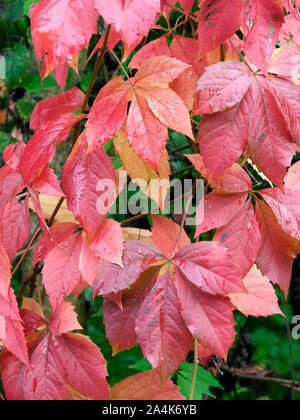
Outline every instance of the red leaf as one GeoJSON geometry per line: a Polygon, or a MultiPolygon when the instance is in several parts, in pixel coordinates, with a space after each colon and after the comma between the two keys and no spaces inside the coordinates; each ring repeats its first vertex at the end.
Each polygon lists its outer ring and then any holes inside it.
{"type": "Polygon", "coordinates": [[[273,283],[279,285],[286,295],[288,294],[291,278],[293,261],[296,257],[300,248],[298,241],[283,232],[276,219],[274,214],[270,208],[260,200],[257,199],[256,214],[260,229],[263,243],[257,259],[257,265],[265,277],[266,276],[273,283]]]}
{"type": "Polygon", "coordinates": [[[83,98],[83,94],[79,89],[75,88],[71,90],[55,97],[43,101],[36,106],[31,119],[31,127],[37,131],[26,146],[20,160],[20,171],[26,183],[29,184],[32,182],[36,175],[42,171],[47,163],[53,159],[56,150],[54,143],[66,141],[73,125],[84,117],[84,115],[77,116],[72,112],[81,108],[83,98]]]}
{"type": "Polygon", "coordinates": [[[3,245],[0,242],[0,295],[9,302],[9,293],[11,274],[11,266],[9,258],[5,249],[3,245]]]}
{"type": "Polygon", "coordinates": [[[84,395],[95,400],[109,400],[109,390],[106,378],[107,374],[106,367],[106,363],[98,347],[90,341],[87,337],[77,334],[68,333],[60,337],[56,337],[56,345],[58,354],[63,364],[65,371],[67,383],[84,395]]]}
{"type": "Polygon", "coordinates": [[[117,265],[105,262],[101,263],[98,268],[94,285],[94,295],[103,294],[105,295],[111,293],[117,293],[122,290],[128,288],[137,281],[141,273],[150,266],[164,258],[160,250],[156,246],[141,241],[127,240],[124,244],[123,260],[122,261],[124,269],[117,265]]]}
{"type": "Polygon", "coordinates": [[[137,344],[135,329],[137,315],[142,304],[157,280],[160,269],[160,267],[151,267],[144,271],[136,282],[132,286],[129,290],[124,290],[122,294],[122,307],[120,308],[113,302],[107,299],[104,300],[103,308],[104,322],[106,326],[106,333],[114,354],[132,347],[137,344]]]}
{"type": "Polygon", "coordinates": [[[244,277],[250,270],[256,260],[257,256],[262,244],[262,242],[258,225],[251,201],[252,200],[248,200],[228,224],[217,231],[216,235],[214,236],[214,240],[219,242],[228,249],[234,263],[239,270],[241,277],[244,277]]]}
{"type": "Polygon", "coordinates": [[[232,303],[240,312],[247,316],[268,316],[276,314],[282,314],[282,313],[278,305],[278,300],[275,291],[268,278],[264,277],[254,264],[254,266],[248,274],[243,280],[247,293],[230,294],[229,296],[232,303]]]}
{"type": "Polygon", "coordinates": [[[24,333],[22,323],[22,319],[20,316],[16,300],[13,289],[11,287],[9,290],[9,301],[5,300],[0,293],[0,338],[7,349],[12,353],[23,363],[28,366],[29,365],[28,356],[24,333]]]}
{"type": "Polygon", "coordinates": [[[234,343],[235,335],[234,325],[235,325],[232,309],[232,305],[227,297],[217,297],[204,293],[185,280],[178,270],[176,273],[176,285],[181,308],[181,311],[185,324],[193,336],[197,338],[200,343],[206,348],[226,359],[229,350],[234,343]]]}
{"type": "Polygon", "coordinates": [[[261,190],[260,193],[264,199],[271,208],[276,217],[276,218],[282,229],[285,233],[299,240],[300,240],[300,211],[299,192],[289,189],[280,190],[276,188],[261,190]]]}
{"type": "MultiPolygon", "coordinates": [[[[270,80],[260,74],[258,77],[254,77],[251,86],[245,95],[238,97],[241,101],[231,109],[228,109],[221,113],[212,115],[201,121],[199,128],[198,139],[205,165],[210,175],[214,177],[223,174],[242,154],[248,142],[249,152],[255,163],[273,183],[280,185],[284,178],[287,168],[291,163],[295,151],[295,147],[288,129],[295,135],[298,126],[297,117],[293,116],[293,108],[298,113],[296,99],[298,88],[290,82],[284,81],[289,84],[290,90],[286,87],[277,93],[273,86],[279,79],[270,80]],[[222,153],[212,153],[212,150],[218,151],[222,149],[222,153]],[[292,94],[292,86],[296,87],[292,94]]],[[[235,65],[240,71],[242,63],[226,62],[221,64],[222,70],[220,77],[223,84],[222,89],[231,83],[225,76],[227,68],[230,72],[235,65]]],[[[220,104],[219,93],[204,85],[201,92],[201,96],[205,95],[206,99],[212,103],[220,104]]],[[[230,104],[226,98],[221,102],[222,107],[211,109],[211,113],[230,104]]],[[[215,65],[206,72],[214,74],[215,65]]],[[[250,71],[245,65],[245,72],[250,71]]],[[[208,78],[207,74],[201,77],[208,78]]]]}
{"type": "Polygon", "coordinates": [[[28,202],[28,197],[23,204],[19,203],[17,199],[15,198],[8,202],[3,212],[1,221],[0,230],[3,242],[10,260],[12,261],[15,255],[23,246],[27,240],[30,235],[31,225],[28,202]]]}
{"type": "Polygon", "coordinates": [[[19,165],[20,159],[24,150],[26,146],[25,143],[21,142],[17,142],[9,145],[4,149],[3,155],[3,159],[6,164],[12,169],[16,171],[19,169],[19,165]]]}
{"type": "Polygon", "coordinates": [[[288,77],[297,79],[300,78],[300,54],[299,47],[294,44],[289,44],[275,50],[272,57],[268,71],[271,73],[279,75],[284,77],[288,77]]]}
{"type": "Polygon", "coordinates": [[[164,253],[165,257],[169,258],[174,255],[182,248],[191,244],[191,242],[184,230],[180,229],[180,226],[172,221],[172,220],[157,216],[152,216],[153,221],[152,236],[153,241],[157,247],[159,247],[164,253]]]}
{"type": "Polygon", "coordinates": [[[87,143],[85,141],[85,132],[77,142],[63,169],[62,182],[62,187],[67,200],[68,207],[72,212],[74,216],[80,223],[87,233],[89,238],[93,238],[109,210],[115,198],[115,172],[111,160],[102,148],[97,149],[90,153],[86,154],[87,143]]]}
{"type": "Polygon", "coordinates": [[[224,294],[245,291],[237,269],[233,264],[226,248],[212,242],[200,242],[186,247],[179,251],[175,256],[173,262],[188,280],[196,286],[208,293],[214,294],[224,294]]]}
{"type": "MultiPolygon", "coordinates": [[[[248,194],[246,193],[225,193],[225,192],[216,190],[210,193],[205,197],[204,209],[204,220],[200,220],[201,213],[197,218],[201,223],[197,223],[197,227],[195,236],[197,237],[204,232],[217,228],[219,228],[225,225],[233,219],[240,209],[244,204],[247,198],[248,194]]],[[[199,213],[199,210],[196,211],[199,213]]]]}
{"type": "Polygon", "coordinates": [[[158,367],[163,381],[166,381],[173,371],[179,368],[180,364],[186,357],[189,351],[192,347],[192,337],[189,333],[184,324],[181,316],[177,293],[172,277],[168,269],[165,274],[160,275],[155,285],[146,298],[140,308],[136,318],[136,333],[137,341],[141,348],[145,357],[148,359],[154,368],[158,367]]]}
{"type": "Polygon", "coordinates": [[[48,236],[43,235],[39,241],[36,245],[34,253],[33,266],[39,262],[44,261],[48,254],[58,245],[62,243],[66,243],[66,242],[72,234],[78,227],[78,225],[71,223],[60,223],[50,227],[51,237],[52,235],[53,240],[50,240],[48,236]]]}
{"type": "Polygon", "coordinates": [[[80,89],[75,87],[63,93],[53,97],[44,100],[38,103],[35,107],[31,115],[30,122],[30,128],[33,130],[37,130],[42,124],[47,123],[49,119],[57,118],[65,114],[80,110],[84,99],[84,93],[80,89]]]}
{"type": "Polygon", "coordinates": [[[133,149],[140,158],[148,163],[158,172],[159,168],[159,164],[165,147],[168,136],[168,130],[155,116],[149,108],[147,100],[142,95],[137,92],[134,92],[130,110],[128,116],[126,133],[133,149]]]}
{"type": "Polygon", "coordinates": [[[123,82],[122,78],[120,77],[114,79],[104,86],[104,87],[99,93],[90,112],[86,126],[86,134],[88,145],[88,150],[90,151],[95,149],[95,147],[103,145],[111,139],[122,127],[126,116],[127,110],[129,85],[123,82]]]}
{"type": "Polygon", "coordinates": [[[51,333],[55,336],[59,336],[73,330],[81,330],[82,328],[77,319],[77,315],[72,304],[64,301],[59,305],[51,315],[51,319],[49,327],[51,333]]]}
{"type": "Polygon", "coordinates": [[[83,48],[87,48],[91,37],[93,33],[97,33],[97,28],[98,14],[94,7],[94,0],[69,0],[41,0],[38,4],[30,9],[31,20],[32,36],[38,62],[39,65],[43,56],[44,60],[42,74],[42,78],[47,77],[52,70],[61,64],[69,63],[76,54],[83,48]]]}
{"type": "Polygon", "coordinates": [[[78,284],[81,278],[81,274],[79,270],[79,261],[82,244],[82,240],[81,233],[78,233],[71,236],[65,243],[57,245],[47,256],[45,259],[45,264],[42,272],[43,274],[43,284],[45,285],[46,291],[50,298],[51,305],[54,310],[63,302],[65,296],[69,296],[78,284]]]}
{"type": "Polygon", "coordinates": [[[242,14],[242,21],[245,34],[245,42],[244,46],[246,54],[250,59],[262,72],[267,73],[270,60],[278,39],[280,29],[284,21],[284,13],[281,5],[279,1],[267,0],[251,0],[244,4],[242,14]]]}
{"type": "Polygon", "coordinates": [[[214,65],[210,66],[208,71],[203,74],[198,83],[195,110],[195,114],[210,114],[224,111],[241,102],[250,87],[252,83],[252,75],[248,68],[243,63],[231,62],[221,62],[214,65]]]}
{"type": "Polygon", "coordinates": [[[234,164],[224,172],[224,174],[220,176],[212,178],[205,167],[204,162],[202,155],[199,154],[195,155],[185,155],[192,163],[195,167],[198,172],[208,181],[212,188],[230,193],[247,192],[252,189],[252,182],[249,176],[245,170],[238,164],[234,164]]]}
{"type": "Polygon", "coordinates": [[[150,2],[147,0],[133,0],[129,1],[121,0],[111,0],[108,5],[107,0],[96,0],[95,3],[96,8],[107,24],[112,24],[120,34],[125,46],[125,56],[126,58],[144,37],[147,36],[160,11],[160,0],[153,0],[150,2]]]}
{"type": "Polygon", "coordinates": [[[30,359],[31,370],[27,370],[25,375],[23,384],[24,390],[25,400],[68,400],[68,395],[67,386],[65,382],[65,374],[64,370],[65,366],[58,356],[57,348],[50,334],[43,339],[43,340],[33,352],[30,359]]]}
{"type": "Polygon", "coordinates": [[[123,242],[123,238],[121,225],[117,222],[113,220],[109,219],[105,219],[100,226],[95,236],[91,245],[91,249],[95,256],[111,263],[120,265],[122,267],[123,242]]]}
{"type": "Polygon", "coordinates": [[[161,378],[157,371],[142,372],[127,378],[112,387],[110,392],[111,400],[170,400],[168,401],[177,400],[184,400],[184,397],[180,393],[178,388],[174,383],[169,380],[165,383],[163,387],[161,385],[161,378]]]}
{"type": "Polygon", "coordinates": [[[198,15],[199,27],[198,25],[199,48],[199,53],[202,57],[217,47],[233,35],[240,25],[239,22],[240,13],[242,9],[242,0],[232,0],[229,5],[226,0],[217,0],[213,1],[209,0],[203,0],[200,5],[200,11],[198,15]]]}
{"type": "Polygon", "coordinates": [[[285,179],[285,187],[289,189],[296,190],[300,190],[300,162],[298,162],[291,166],[291,167],[288,171],[288,173],[285,179]]]}
{"type": "Polygon", "coordinates": [[[52,196],[64,196],[56,176],[53,170],[47,165],[46,165],[42,171],[38,176],[33,182],[34,187],[35,187],[40,193],[52,196]]]}
{"type": "Polygon", "coordinates": [[[81,251],[79,264],[79,268],[82,274],[83,279],[87,282],[90,287],[93,288],[94,281],[96,276],[97,268],[99,264],[99,260],[92,251],[89,244],[88,240],[85,235],[83,238],[82,250],[81,251]]]}

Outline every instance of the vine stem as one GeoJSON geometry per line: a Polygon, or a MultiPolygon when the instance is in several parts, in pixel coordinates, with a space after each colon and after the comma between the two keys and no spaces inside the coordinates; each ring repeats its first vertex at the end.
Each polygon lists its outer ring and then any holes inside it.
{"type": "Polygon", "coordinates": [[[289,387],[294,389],[295,387],[300,388],[300,382],[292,381],[287,379],[271,377],[264,376],[260,376],[244,374],[234,369],[230,368],[227,366],[223,365],[222,370],[239,379],[243,379],[248,380],[260,382],[277,384],[285,387],[289,387]]]}
{"type": "Polygon", "coordinates": [[[194,348],[194,352],[193,371],[191,385],[190,389],[189,400],[193,400],[194,398],[195,389],[197,374],[199,361],[198,359],[198,355],[197,340],[195,337],[193,341],[194,348]]]}

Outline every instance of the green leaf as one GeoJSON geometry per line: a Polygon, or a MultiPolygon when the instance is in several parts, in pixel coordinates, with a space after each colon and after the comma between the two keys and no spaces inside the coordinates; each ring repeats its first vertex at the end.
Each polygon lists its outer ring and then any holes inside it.
{"type": "Polygon", "coordinates": [[[1,133],[0,136],[0,155],[2,155],[5,148],[7,146],[12,143],[16,142],[16,140],[8,134],[6,133],[1,133]]]}
{"type": "Polygon", "coordinates": [[[130,369],[134,369],[140,372],[152,371],[152,366],[148,360],[146,359],[140,359],[135,363],[129,366],[130,369]]]}
{"type": "Polygon", "coordinates": [[[28,50],[24,46],[20,45],[10,50],[6,58],[6,78],[5,83],[9,91],[16,88],[22,86],[22,80],[26,74],[28,69],[30,59],[30,55],[28,50]]]}
{"type": "Polygon", "coordinates": [[[2,0],[0,3],[0,14],[1,20],[3,20],[13,22],[20,20],[24,15],[24,0],[2,0]]]}
{"type": "Polygon", "coordinates": [[[44,89],[50,88],[52,87],[56,87],[57,85],[56,81],[48,77],[43,81],[43,86],[42,84],[41,77],[39,74],[35,74],[29,76],[25,78],[22,84],[23,88],[29,92],[36,93],[40,92],[44,89]]]}
{"type": "Polygon", "coordinates": [[[29,99],[25,97],[17,101],[16,104],[17,109],[21,118],[27,121],[29,120],[35,106],[34,102],[33,102],[29,99]]]}
{"type": "Polygon", "coordinates": [[[40,0],[25,0],[24,10],[25,14],[29,16],[29,10],[32,4],[36,3],[40,0]]]}
{"type": "MultiPolygon", "coordinates": [[[[200,366],[198,366],[194,396],[194,400],[203,400],[203,395],[214,397],[210,390],[210,387],[218,388],[222,388],[220,384],[217,380],[209,371],[205,369],[200,366]]],[[[193,365],[187,362],[183,362],[181,365],[177,375],[177,383],[180,389],[180,391],[188,400],[189,396],[193,372],[193,365]]]]}

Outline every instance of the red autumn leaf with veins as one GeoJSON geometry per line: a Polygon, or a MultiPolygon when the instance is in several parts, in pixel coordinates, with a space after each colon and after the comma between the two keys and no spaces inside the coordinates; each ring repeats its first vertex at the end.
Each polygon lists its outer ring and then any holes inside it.
{"type": "Polygon", "coordinates": [[[228,39],[239,29],[240,23],[240,15],[242,8],[242,0],[233,0],[229,3],[225,0],[217,0],[213,1],[209,0],[203,0],[200,4],[200,10],[198,16],[199,25],[197,29],[199,41],[199,55],[202,57],[217,47],[228,39]]]}
{"type": "MultiPolygon", "coordinates": [[[[218,48],[212,51],[204,57],[199,58],[199,45],[197,40],[173,34],[173,40],[169,48],[166,35],[144,46],[133,58],[130,63],[130,67],[135,68],[140,68],[144,61],[156,56],[164,55],[175,58],[189,65],[191,65],[179,75],[170,85],[171,89],[175,91],[183,100],[189,110],[193,109],[196,85],[200,77],[205,71],[205,67],[218,62],[220,58],[220,49],[218,48]]],[[[224,56],[225,60],[238,59],[238,54],[232,47],[229,39],[224,44],[224,56]]],[[[242,43],[235,34],[231,39],[242,49],[242,43]]]]}
{"type": "MultiPolygon", "coordinates": [[[[212,296],[216,294],[224,295],[233,291],[240,292],[245,291],[239,276],[225,248],[218,244],[202,242],[190,245],[187,237],[183,234],[182,239],[179,238],[179,226],[158,217],[154,217],[153,239],[156,244],[152,254],[156,253],[158,260],[155,266],[149,258],[143,266],[139,265],[139,274],[136,275],[135,282],[128,291],[123,292],[122,309],[118,308],[113,302],[105,301],[103,308],[108,337],[115,351],[123,350],[136,344],[140,345],[145,356],[152,364],[154,368],[158,367],[164,381],[176,369],[185,358],[192,345],[192,338],[197,324],[192,325],[187,316],[186,320],[183,315],[183,307],[187,303],[185,286],[192,293],[198,293],[202,303],[203,319],[210,318],[205,328],[213,328],[214,321],[216,330],[211,338],[205,339],[201,332],[194,337],[204,341],[203,345],[225,357],[233,341],[234,337],[232,306],[226,297],[212,296]],[[208,315],[207,311],[212,302],[218,303],[224,312],[222,320],[213,309],[208,315]],[[158,254],[158,247],[167,235],[173,250],[163,243],[162,248],[166,256],[158,254]],[[221,333],[225,327],[228,333],[222,342],[221,333]],[[165,233],[158,232],[162,226],[166,229],[165,233]],[[183,286],[178,289],[180,280],[183,286]],[[171,260],[166,259],[173,255],[171,260]],[[130,332],[124,335],[125,330],[130,332]],[[174,268],[176,273],[174,278],[174,268]]],[[[112,264],[106,264],[105,271],[101,270],[102,279],[115,275],[115,279],[121,281],[128,277],[129,264],[123,260],[124,270],[119,268],[116,275],[116,267],[112,264]]],[[[142,248],[149,249],[149,244],[136,241],[126,241],[124,256],[126,252],[126,244],[137,247],[138,254],[142,254],[142,248]]]]}
{"type": "Polygon", "coordinates": [[[54,144],[67,140],[73,125],[84,117],[83,115],[76,116],[73,112],[81,109],[82,103],[85,95],[78,88],[74,88],[57,96],[40,102],[36,107],[31,117],[31,128],[37,131],[26,146],[21,156],[19,169],[26,183],[30,184],[39,173],[43,170],[47,163],[53,159],[56,149],[54,144]]]}
{"type": "MultiPolygon", "coordinates": [[[[98,14],[94,7],[94,0],[41,0],[38,4],[34,4],[30,10],[32,38],[39,66],[43,57],[44,60],[41,74],[43,79],[48,76],[51,71],[61,65],[66,65],[72,61],[73,57],[79,53],[82,48],[87,48],[92,34],[97,33],[98,14]]],[[[62,83],[62,90],[64,87],[64,83],[62,83]]]]}
{"type": "Polygon", "coordinates": [[[16,252],[20,250],[28,238],[30,231],[30,221],[28,203],[28,199],[25,199],[24,204],[21,204],[16,197],[24,188],[24,183],[21,175],[7,166],[5,166],[0,169],[0,237],[2,242],[11,261],[16,252]]]}
{"type": "Polygon", "coordinates": [[[278,300],[275,291],[268,278],[263,276],[256,266],[254,265],[247,275],[243,280],[247,293],[230,294],[229,296],[232,303],[240,312],[247,316],[267,316],[277,314],[282,314],[278,304],[278,300]]]}
{"type": "Polygon", "coordinates": [[[167,127],[172,129],[188,136],[193,139],[193,135],[188,111],[180,97],[174,91],[168,87],[168,84],[178,77],[189,65],[173,58],[161,56],[151,58],[143,63],[135,77],[124,82],[119,78],[112,80],[101,90],[89,115],[87,126],[87,137],[90,150],[107,142],[118,132],[125,122],[127,111],[127,101],[132,100],[126,125],[126,134],[133,149],[139,157],[158,170],[158,166],[165,148],[168,135],[167,127]]]}
{"type": "Polygon", "coordinates": [[[77,314],[75,313],[73,305],[69,302],[63,301],[55,310],[52,314],[50,323],[49,328],[51,333],[55,336],[59,336],[73,330],[81,330],[81,327],[77,320],[77,314]]]}
{"type": "Polygon", "coordinates": [[[14,356],[18,358],[21,364],[29,365],[28,358],[27,350],[24,333],[22,322],[22,318],[20,316],[16,300],[13,289],[10,287],[8,294],[8,300],[6,299],[0,293],[0,339],[4,345],[14,356]]]}
{"type": "Polygon", "coordinates": [[[272,210],[263,202],[257,200],[256,212],[257,218],[260,228],[263,243],[257,258],[257,267],[261,270],[262,274],[269,278],[274,284],[278,284],[284,292],[287,297],[288,294],[292,272],[292,267],[293,261],[297,256],[300,249],[299,242],[295,239],[283,232],[272,210]]]}
{"type": "MultiPolygon", "coordinates": [[[[257,195],[255,210],[248,196],[250,192],[256,195],[250,186],[248,192],[244,192],[244,185],[241,181],[241,190],[233,193],[226,191],[227,184],[219,177],[214,180],[212,184],[216,189],[205,196],[204,211],[205,216],[203,222],[197,226],[196,236],[206,231],[218,228],[214,240],[219,242],[227,248],[240,272],[241,276],[245,276],[256,261],[259,268],[266,277],[275,284],[279,285],[286,295],[289,289],[293,260],[297,256],[300,246],[298,241],[290,236],[291,234],[297,238],[300,234],[297,230],[299,215],[297,199],[293,191],[286,189],[282,191],[276,188],[272,188],[258,191],[260,195],[269,205],[265,204],[257,195]]],[[[240,166],[234,165],[223,175],[226,179],[229,172],[233,172],[244,181],[246,175],[251,186],[250,178],[240,166]]],[[[205,176],[207,172],[202,159],[197,156],[190,159],[195,162],[197,170],[205,176]]],[[[199,213],[198,220],[202,214],[201,207],[199,213]]]]}
{"type": "Polygon", "coordinates": [[[295,150],[295,145],[292,140],[299,140],[299,126],[297,118],[293,116],[293,109],[298,116],[299,101],[297,93],[300,88],[289,81],[278,78],[270,78],[259,74],[255,76],[245,64],[234,62],[224,62],[209,67],[198,83],[196,106],[196,113],[213,114],[204,118],[199,125],[198,140],[206,168],[212,177],[222,175],[227,168],[237,161],[247,147],[254,162],[259,168],[271,181],[280,186],[285,176],[287,167],[290,166],[295,150]],[[222,154],[213,153],[213,150],[217,151],[222,150],[222,154]]]}
{"type": "Polygon", "coordinates": [[[244,3],[244,4],[241,16],[242,16],[242,24],[245,37],[245,44],[244,46],[246,55],[263,73],[267,74],[270,60],[278,39],[280,29],[284,21],[284,14],[280,0],[251,0],[244,3]]]}
{"type": "Polygon", "coordinates": [[[117,222],[113,220],[108,219],[103,221],[98,230],[95,236],[91,245],[91,249],[95,256],[102,259],[110,262],[122,266],[123,242],[122,230],[121,225],[117,222]]]}
{"type": "Polygon", "coordinates": [[[99,13],[103,18],[106,24],[112,24],[115,30],[120,33],[120,37],[124,43],[125,47],[125,56],[127,56],[149,32],[151,28],[155,23],[157,17],[160,12],[160,0],[153,0],[150,2],[146,0],[113,0],[108,3],[107,0],[95,0],[95,6],[99,13]]]}
{"type": "Polygon", "coordinates": [[[72,212],[74,216],[85,230],[89,238],[93,238],[96,234],[115,199],[115,186],[116,178],[114,169],[111,160],[101,147],[87,154],[87,146],[86,135],[84,131],[73,149],[63,169],[62,180],[62,186],[67,202],[68,207],[72,212]]]}
{"type": "MultiPolygon", "coordinates": [[[[92,107],[79,114],[84,103],[90,102],[90,84],[86,94],[76,87],[39,103],[31,114],[30,127],[35,133],[28,142],[19,141],[6,147],[3,154],[4,167],[0,168],[0,302],[1,378],[7,400],[34,400],[183,399],[177,388],[169,379],[196,344],[200,361],[207,368],[213,354],[226,359],[236,335],[233,311],[237,309],[247,316],[266,316],[281,313],[273,286],[277,284],[288,296],[293,262],[300,250],[300,162],[291,165],[296,151],[300,150],[299,32],[300,0],[203,0],[199,2],[192,0],[41,0],[31,6],[31,33],[42,80],[53,71],[63,91],[70,66],[79,76],[79,53],[89,46],[92,35],[98,33],[99,19],[106,24],[106,33],[101,32],[88,62],[96,52],[111,54],[121,40],[125,47],[115,51],[123,64],[132,53],[130,78],[117,77],[121,67],[106,73],[105,61],[101,63],[104,79],[114,73],[113,78],[100,90],[92,107]],[[170,174],[164,166],[169,129],[193,140],[197,114],[202,116],[198,129],[200,154],[185,155],[207,182],[205,198],[196,212],[196,237],[215,228],[213,240],[192,243],[183,227],[166,218],[152,215],[153,230],[139,235],[109,217],[117,192],[115,166],[120,158],[127,169],[134,156],[145,172],[143,179],[153,178],[154,172],[170,174]],[[114,354],[138,345],[155,370],[129,377],[109,389],[105,360],[97,346],[87,337],[69,332],[81,329],[73,304],[64,300],[72,294],[76,300],[89,284],[94,296],[101,295],[104,301],[102,309],[107,336],[114,354]],[[11,283],[11,265],[14,273],[34,242],[18,254],[28,240],[31,230],[29,199],[34,209],[43,234],[35,246],[33,274],[24,279],[19,293],[24,300],[20,310],[11,283]],[[39,193],[65,198],[69,209],[78,223],[61,223],[51,226],[54,215],[45,220],[39,193]],[[31,298],[24,298],[23,287],[30,281],[31,293],[35,286],[35,275],[39,271],[53,310],[47,321],[42,306],[31,298]],[[49,164],[54,158],[58,143],[67,141],[75,124],[72,152],[65,163],[61,184],[49,164]],[[125,147],[116,138],[108,153],[103,148],[121,129],[126,138],[125,147]],[[170,12],[179,6],[183,10],[174,28],[170,12]],[[165,34],[149,44],[148,39],[156,38],[158,29],[165,34]],[[163,27],[155,24],[161,12],[163,17],[163,27]],[[85,117],[88,121],[80,137],[81,123],[85,117]],[[144,240],[123,240],[127,237],[140,238],[144,240]],[[134,51],[143,39],[140,50],[134,51]]],[[[45,296],[36,289],[41,305],[45,296]]],[[[140,170],[132,163],[136,180],[140,170]]],[[[19,130],[14,130],[12,136],[20,140],[19,130]]]]}
{"type": "Polygon", "coordinates": [[[47,165],[46,165],[42,171],[33,182],[33,184],[37,191],[41,193],[46,195],[63,197],[64,195],[60,187],[59,183],[55,174],[53,170],[47,165]]]}

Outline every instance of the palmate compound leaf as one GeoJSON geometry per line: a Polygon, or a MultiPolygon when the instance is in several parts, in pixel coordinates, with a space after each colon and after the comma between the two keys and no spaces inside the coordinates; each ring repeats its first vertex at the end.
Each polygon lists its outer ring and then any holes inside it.
{"type": "MultiPolygon", "coordinates": [[[[256,196],[255,208],[248,196],[250,192],[254,195],[251,185],[249,192],[245,192],[245,177],[250,179],[241,166],[234,165],[222,176],[215,178],[212,184],[216,189],[206,195],[204,206],[204,220],[197,225],[196,236],[206,231],[218,228],[214,240],[219,242],[227,248],[243,278],[257,260],[258,269],[273,283],[278,285],[287,295],[289,288],[293,261],[299,250],[299,242],[288,234],[298,235],[297,230],[298,207],[294,192],[287,189],[282,191],[275,188],[259,191],[260,196],[256,196]],[[231,185],[228,181],[230,173],[234,173],[235,177],[239,177],[241,182],[235,181],[235,186],[240,185],[240,193],[238,188],[232,193],[231,185]],[[270,207],[262,201],[262,196],[267,201],[270,207]],[[227,211],[230,206],[231,212],[227,211]]],[[[197,170],[205,176],[207,172],[202,159],[197,156],[190,159],[195,162],[197,170]]],[[[202,214],[203,209],[199,208],[198,213],[202,214]]]]}
{"type": "MultiPolygon", "coordinates": [[[[164,55],[175,58],[189,65],[189,67],[180,74],[170,85],[171,89],[175,91],[183,100],[189,110],[193,110],[197,82],[202,74],[205,72],[205,68],[220,61],[220,47],[213,50],[208,54],[199,59],[199,45],[197,40],[173,34],[173,39],[170,46],[168,45],[167,34],[147,44],[134,56],[129,65],[132,68],[140,68],[144,61],[152,57],[157,56],[164,55]]],[[[224,57],[226,61],[240,58],[238,54],[231,45],[231,39],[224,42],[224,57]]],[[[232,38],[239,49],[242,49],[242,43],[235,34],[232,38]]]]}
{"type": "Polygon", "coordinates": [[[56,68],[64,73],[58,79],[58,81],[63,80],[60,84],[63,90],[68,69],[68,65],[72,60],[83,48],[87,48],[92,34],[97,34],[97,23],[99,15],[94,6],[94,0],[42,0],[32,6],[30,10],[32,38],[39,66],[42,58],[44,59],[43,66],[41,70],[42,79],[46,78],[52,70],[56,68]]]}
{"type": "Polygon", "coordinates": [[[151,28],[155,23],[157,17],[160,12],[160,0],[133,0],[129,1],[123,0],[113,0],[109,2],[106,0],[95,0],[95,6],[99,13],[103,18],[106,24],[112,24],[115,30],[120,33],[120,37],[124,43],[125,47],[125,57],[127,57],[143,38],[147,36],[151,28]]]}
{"type": "MultiPolygon", "coordinates": [[[[106,363],[99,349],[85,336],[68,332],[74,329],[81,329],[73,306],[68,302],[64,302],[52,313],[49,328],[50,332],[45,336],[46,329],[41,329],[35,332],[31,332],[27,337],[27,343],[30,364],[28,368],[12,354],[6,351],[1,355],[2,377],[6,398],[10,400],[59,400],[76,399],[75,394],[80,395],[82,399],[104,400],[109,398],[109,390],[106,378],[106,363]]],[[[36,323],[36,329],[48,322],[41,317],[39,305],[31,299],[27,299],[24,303],[27,311],[24,315],[31,325],[39,317],[39,323],[36,323]],[[29,316],[31,313],[31,321],[29,316]]]]}
{"type": "Polygon", "coordinates": [[[28,342],[30,357],[30,367],[26,367],[10,353],[5,353],[2,357],[2,377],[6,398],[10,400],[69,400],[69,386],[76,390],[86,398],[98,400],[105,400],[109,398],[109,392],[106,377],[106,363],[99,349],[86,337],[79,334],[67,333],[60,336],[53,336],[49,333],[44,339],[40,333],[35,333],[28,342]]]}
{"type": "Polygon", "coordinates": [[[286,174],[286,169],[290,166],[296,147],[293,141],[299,141],[299,126],[293,112],[298,113],[300,88],[289,81],[273,77],[266,77],[261,74],[253,75],[249,86],[248,76],[251,72],[245,64],[230,62],[224,62],[209,67],[206,74],[199,79],[195,113],[214,114],[204,118],[199,125],[198,141],[205,166],[212,178],[221,175],[241,156],[248,144],[248,150],[254,162],[265,175],[274,183],[280,186],[286,174]],[[235,86],[235,97],[226,92],[227,86],[235,86]],[[212,90],[211,76],[219,73],[219,77],[215,77],[215,83],[212,90]],[[238,85],[234,82],[241,78],[246,81],[238,85]],[[240,75],[244,72],[244,76],[240,75]]]}
{"type": "MultiPolygon", "coordinates": [[[[135,271],[135,283],[127,290],[123,291],[122,304],[122,309],[110,300],[105,300],[103,308],[107,334],[115,353],[128,348],[136,344],[140,345],[145,356],[152,364],[153,368],[159,368],[162,377],[165,381],[171,373],[178,368],[192,346],[193,333],[202,342],[205,347],[225,358],[234,338],[232,307],[228,298],[224,296],[229,290],[245,291],[242,281],[225,248],[215,243],[209,243],[203,242],[190,245],[187,237],[183,234],[182,240],[177,243],[179,229],[173,222],[155,217],[153,239],[156,244],[155,250],[159,252],[158,247],[168,237],[170,247],[164,244],[163,249],[166,256],[157,255],[157,262],[148,260],[148,264],[143,267],[139,264],[139,272],[135,271]],[[203,329],[197,330],[199,322],[193,324],[188,315],[183,314],[183,308],[194,306],[188,303],[188,293],[199,295],[198,310],[202,317],[203,329]],[[163,226],[166,230],[165,234],[156,232],[163,226]],[[215,305],[223,312],[221,316],[214,309],[215,305]],[[175,250],[175,255],[171,261],[166,260],[175,250]],[[205,335],[205,328],[214,333],[205,335]],[[177,246],[182,248],[177,252],[177,246]],[[215,293],[223,296],[214,296],[215,293]],[[173,246],[173,252],[169,249],[173,246]],[[186,286],[190,292],[186,291],[186,286]]],[[[123,260],[124,270],[112,264],[105,264],[105,270],[99,270],[104,282],[106,278],[111,278],[114,274],[114,283],[124,283],[128,278],[128,265],[123,260]]],[[[138,241],[134,241],[137,250],[148,248],[148,244],[138,241]]],[[[125,256],[127,244],[134,242],[128,240],[125,244],[125,256]]]]}
{"type": "Polygon", "coordinates": [[[145,61],[134,78],[124,82],[121,78],[117,78],[108,83],[100,92],[91,110],[86,127],[87,127],[88,150],[93,150],[107,142],[122,128],[127,114],[128,100],[132,101],[126,125],[126,134],[133,149],[140,158],[148,163],[157,171],[165,147],[168,134],[167,127],[177,131],[193,139],[189,113],[181,98],[169,87],[169,83],[180,75],[189,65],[170,57],[158,56],[145,61]]]}

